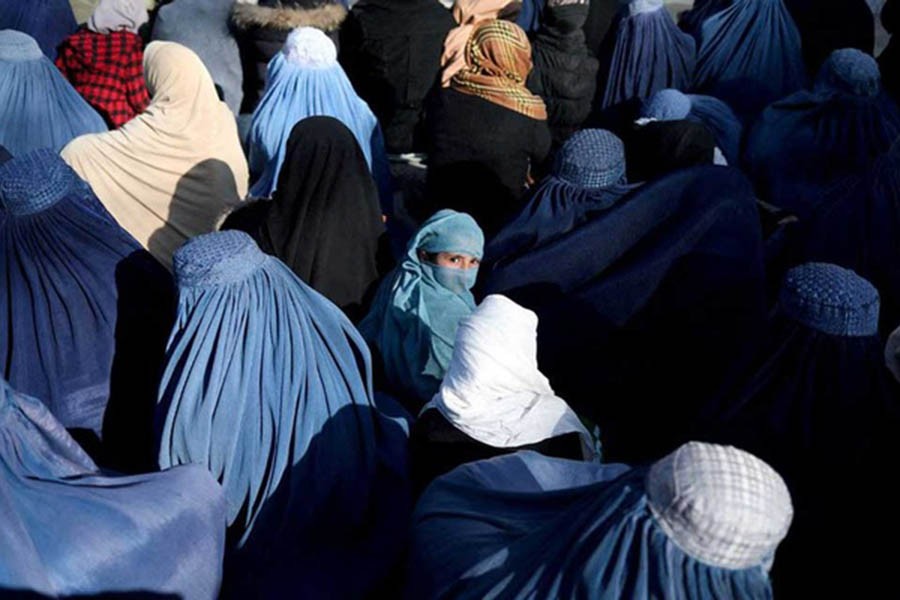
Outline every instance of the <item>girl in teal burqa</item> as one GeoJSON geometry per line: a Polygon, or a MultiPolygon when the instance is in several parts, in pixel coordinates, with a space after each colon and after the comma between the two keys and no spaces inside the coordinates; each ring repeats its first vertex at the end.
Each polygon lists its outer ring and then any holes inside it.
{"type": "Polygon", "coordinates": [[[467,214],[447,209],[436,213],[424,223],[409,244],[404,259],[381,284],[370,311],[358,328],[372,347],[382,358],[386,380],[392,391],[402,397],[411,408],[418,409],[437,392],[450,360],[459,321],[475,309],[475,301],[470,291],[475,282],[484,247],[484,235],[475,220],[467,214]]]}

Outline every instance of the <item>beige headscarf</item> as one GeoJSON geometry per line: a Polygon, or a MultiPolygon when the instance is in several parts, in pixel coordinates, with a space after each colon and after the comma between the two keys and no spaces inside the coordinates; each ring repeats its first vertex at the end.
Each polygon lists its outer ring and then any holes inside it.
{"type": "Polygon", "coordinates": [[[246,196],[249,175],[247,163],[241,148],[233,113],[218,99],[211,77],[196,54],[183,46],[169,42],[153,42],[147,46],[144,57],[145,78],[152,100],[146,111],[117,130],[78,137],[63,148],[62,156],[91,187],[117,221],[166,266],[170,266],[172,254],[186,239],[215,230],[222,216],[246,196]]]}
{"type": "Polygon", "coordinates": [[[478,23],[491,19],[496,19],[502,10],[510,4],[510,0],[455,0],[452,11],[454,18],[459,25],[455,28],[449,31],[445,40],[441,59],[442,75],[442,87],[449,87],[451,78],[465,66],[465,52],[466,44],[478,23]]]}

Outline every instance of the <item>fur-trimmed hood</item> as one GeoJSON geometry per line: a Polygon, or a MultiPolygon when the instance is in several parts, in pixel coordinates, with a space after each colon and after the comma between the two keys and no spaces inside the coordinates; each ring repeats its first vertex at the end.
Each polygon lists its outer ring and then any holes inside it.
{"type": "Polygon", "coordinates": [[[266,28],[287,31],[304,26],[317,28],[326,32],[337,30],[346,17],[347,11],[341,4],[328,4],[311,8],[284,6],[267,7],[249,3],[239,3],[234,4],[231,16],[232,23],[238,30],[249,30],[257,28],[266,28]]]}

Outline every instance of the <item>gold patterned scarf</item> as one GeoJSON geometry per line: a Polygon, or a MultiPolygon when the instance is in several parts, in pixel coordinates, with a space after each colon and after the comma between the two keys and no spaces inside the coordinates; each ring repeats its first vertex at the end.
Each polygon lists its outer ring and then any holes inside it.
{"type": "Polygon", "coordinates": [[[525,86],[525,81],[532,67],[531,45],[524,31],[513,23],[501,20],[490,20],[477,26],[466,44],[465,53],[465,66],[452,77],[450,87],[460,92],[477,96],[496,104],[535,119],[546,120],[547,116],[545,104],[541,98],[531,93],[525,86]]]}

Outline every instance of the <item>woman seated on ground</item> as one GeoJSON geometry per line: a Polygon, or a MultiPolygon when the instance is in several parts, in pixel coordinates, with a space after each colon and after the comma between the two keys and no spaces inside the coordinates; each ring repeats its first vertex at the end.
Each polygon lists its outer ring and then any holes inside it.
{"type": "Polygon", "coordinates": [[[483,251],[484,236],[477,223],[469,215],[451,210],[441,210],[426,221],[409,244],[405,258],[381,284],[370,311],[358,328],[376,353],[381,356],[387,386],[404,401],[414,414],[437,392],[450,361],[459,321],[474,311],[475,303],[470,289],[474,285],[483,251]]]}
{"type": "Polygon", "coordinates": [[[246,196],[248,175],[246,162],[238,137],[234,116],[223,102],[218,99],[212,79],[200,60],[191,50],[172,42],[153,42],[147,46],[144,60],[145,76],[152,101],[146,111],[116,131],[76,138],[63,149],[62,156],[91,187],[116,220],[163,264],[169,267],[174,250],[191,237],[214,230],[225,213],[246,196]]]}
{"type": "Polygon", "coordinates": [[[462,464],[527,449],[536,450],[546,455],[577,460],[593,458],[595,454],[590,434],[564,400],[555,395],[546,377],[537,368],[537,316],[502,295],[490,295],[471,314],[460,322],[451,362],[439,392],[423,410],[411,431],[411,455],[414,485],[421,491],[431,480],[462,464]]]}
{"type": "Polygon", "coordinates": [[[504,598],[613,600],[647,598],[662,600],[761,600],[773,597],[768,571],[792,520],[791,498],[783,480],[767,463],[737,448],[691,442],[648,467],[630,469],[624,465],[605,465],[556,459],[527,451],[464,465],[436,480],[426,491],[414,512],[407,593],[408,598],[504,598]]]}
{"type": "Polygon", "coordinates": [[[144,110],[150,102],[143,75],[143,43],[138,33],[138,28],[149,19],[143,0],[102,0],[85,27],[67,38],[60,47],[60,53],[56,61],[57,66],[75,88],[105,119],[112,128],[119,127],[144,110]]]}
{"type": "Polygon", "coordinates": [[[12,30],[0,30],[0,125],[0,142],[13,156],[42,148],[51,148],[57,152],[75,137],[90,133],[107,131],[107,127],[101,117],[77,92],[47,57],[43,55],[36,41],[24,33],[12,30]]]}
{"type": "Polygon", "coordinates": [[[542,162],[549,151],[551,142],[544,102],[524,86],[532,65],[531,46],[524,32],[516,25],[507,21],[490,20],[477,25],[466,43],[463,61],[448,63],[442,78],[448,83],[434,98],[427,117],[429,165],[426,184],[427,203],[424,214],[441,207],[469,212],[487,233],[494,232],[521,207],[520,199],[524,192],[530,169],[542,162]]]}

